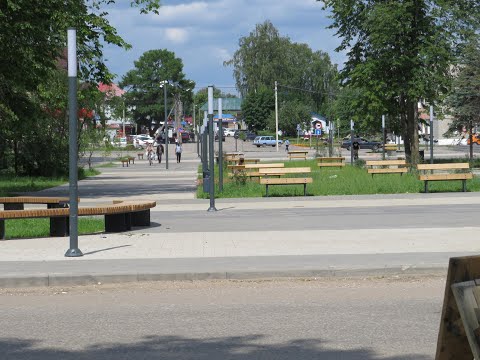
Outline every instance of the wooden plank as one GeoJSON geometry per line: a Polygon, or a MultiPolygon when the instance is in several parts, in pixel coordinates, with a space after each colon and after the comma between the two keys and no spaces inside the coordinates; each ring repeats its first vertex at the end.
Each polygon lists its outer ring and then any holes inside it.
{"type": "Polygon", "coordinates": [[[287,154],[308,154],[308,151],[300,150],[292,150],[287,152],[289,153],[287,154]]]}
{"type": "Polygon", "coordinates": [[[325,163],[317,163],[317,166],[320,167],[344,167],[345,165],[345,163],[338,163],[332,162],[328,163],[329,162],[325,163]]]}
{"type": "Polygon", "coordinates": [[[431,174],[419,175],[419,180],[425,181],[426,180],[430,181],[449,180],[465,180],[474,178],[472,173],[453,173],[451,174],[431,174]]]}
{"type": "Polygon", "coordinates": [[[292,168],[269,168],[259,169],[259,173],[267,175],[273,173],[287,174],[298,173],[310,173],[312,168],[308,167],[294,167],[292,168]]]}
{"type": "Polygon", "coordinates": [[[312,183],[314,179],[310,178],[261,178],[260,180],[260,184],[271,185],[280,185],[297,184],[301,184],[312,183]]]}
{"type": "Polygon", "coordinates": [[[269,164],[265,163],[259,163],[257,164],[245,164],[245,169],[252,169],[271,168],[282,168],[284,167],[284,163],[273,163],[269,164]]]}
{"type": "Polygon", "coordinates": [[[384,166],[401,165],[405,165],[406,167],[406,161],[404,160],[369,160],[367,161],[366,162],[366,166],[384,166]]]}
{"type": "Polygon", "coordinates": [[[469,163],[443,163],[441,164],[417,164],[417,169],[420,170],[444,170],[463,169],[469,169],[470,167],[469,163]]]}
{"type": "Polygon", "coordinates": [[[344,161],[345,159],[345,157],[317,157],[316,159],[321,162],[330,161],[344,161]]]}
{"type": "Polygon", "coordinates": [[[409,169],[405,168],[384,168],[382,169],[367,169],[367,173],[374,174],[378,174],[397,173],[407,173],[409,169]]]}
{"type": "Polygon", "coordinates": [[[480,256],[469,256],[463,257],[450,258],[446,282],[442,312],[438,337],[436,355],[435,359],[438,360],[466,359],[471,360],[473,357],[459,311],[451,286],[456,283],[468,281],[476,279],[480,279],[480,256]]]}

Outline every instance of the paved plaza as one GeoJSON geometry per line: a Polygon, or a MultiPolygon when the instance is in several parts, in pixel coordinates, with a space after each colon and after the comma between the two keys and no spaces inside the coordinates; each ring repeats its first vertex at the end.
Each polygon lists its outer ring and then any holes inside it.
{"type": "MultiPolygon", "coordinates": [[[[196,152],[196,144],[185,144],[182,163],[176,164],[171,146],[168,171],[164,162],[150,166],[146,160],[137,160],[134,165],[101,168],[102,174],[79,182],[80,206],[108,203],[116,199],[147,199],[156,201],[157,205],[151,212],[151,227],[134,229],[124,233],[79,236],[79,247],[85,256],[78,258],[65,258],[64,254],[69,246],[69,238],[14,239],[0,242],[0,287],[153,280],[254,278],[269,277],[383,275],[423,273],[446,273],[449,257],[478,254],[480,247],[477,240],[478,228],[476,216],[480,209],[480,193],[407,194],[355,196],[230,199],[216,199],[217,212],[207,212],[209,200],[195,198],[199,159],[196,152]]],[[[248,158],[288,160],[284,148],[255,148],[251,143],[238,141],[237,150],[245,152],[248,158]]],[[[34,193],[40,196],[68,196],[68,184],[34,193]]],[[[463,150],[436,149],[436,156],[464,156],[463,150]]],[[[235,150],[235,140],[228,138],[224,145],[227,151],[235,150]]],[[[359,156],[373,159],[382,155],[364,152],[359,156]]],[[[97,162],[110,160],[98,157],[97,162]]]]}

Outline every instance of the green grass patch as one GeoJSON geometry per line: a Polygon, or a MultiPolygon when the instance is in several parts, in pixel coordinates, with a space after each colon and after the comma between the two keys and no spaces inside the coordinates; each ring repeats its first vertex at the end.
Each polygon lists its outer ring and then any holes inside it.
{"type": "Polygon", "coordinates": [[[12,196],[18,193],[27,192],[37,191],[61,185],[69,180],[65,178],[53,178],[55,179],[40,177],[21,177],[11,176],[5,175],[0,177],[0,196],[12,196]]]}
{"type": "Polygon", "coordinates": [[[117,167],[117,164],[113,163],[114,162],[111,162],[107,163],[101,164],[95,167],[96,168],[110,168],[117,167]]]}
{"type": "MultiPolygon", "coordinates": [[[[314,159],[304,161],[285,161],[285,167],[310,167],[312,172],[306,176],[313,178],[313,184],[307,184],[307,195],[314,196],[347,195],[386,194],[409,193],[418,193],[423,192],[424,182],[417,179],[417,174],[413,172],[401,175],[397,174],[378,174],[372,177],[363,166],[355,166],[347,165],[343,168],[318,168],[314,159]]],[[[224,167],[224,175],[223,192],[219,193],[218,184],[218,169],[216,166],[215,171],[216,178],[215,197],[222,198],[265,197],[265,185],[260,185],[256,179],[248,180],[243,185],[228,176],[228,170],[224,167]]],[[[269,187],[269,196],[275,197],[296,196],[303,196],[303,185],[277,185],[269,187]]],[[[457,192],[462,190],[462,181],[430,181],[429,186],[429,192],[457,192]]],[[[472,192],[480,191],[480,179],[467,180],[467,189],[472,192]]],[[[199,185],[197,191],[197,198],[208,198],[209,194],[203,192],[203,187],[199,185]]],[[[299,174],[285,175],[285,177],[299,177],[299,174]]]]}
{"type": "MultiPolygon", "coordinates": [[[[48,218],[36,218],[34,219],[19,219],[7,220],[5,221],[6,231],[6,239],[25,238],[29,238],[48,237],[49,235],[50,223],[48,218]]],[[[105,231],[105,226],[103,217],[78,217],[78,231],[80,235],[91,234],[105,231]]]]}

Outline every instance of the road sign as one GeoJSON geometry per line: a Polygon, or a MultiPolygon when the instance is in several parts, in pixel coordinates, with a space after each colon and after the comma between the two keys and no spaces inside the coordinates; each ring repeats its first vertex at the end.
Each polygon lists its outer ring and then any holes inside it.
{"type": "Polygon", "coordinates": [[[322,134],[322,130],[320,129],[315,129],[315,135],[321,135],[322,134]]]}

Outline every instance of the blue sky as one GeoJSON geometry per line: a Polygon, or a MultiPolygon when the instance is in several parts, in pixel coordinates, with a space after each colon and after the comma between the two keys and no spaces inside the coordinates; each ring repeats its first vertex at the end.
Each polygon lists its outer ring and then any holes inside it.
{"type": "Polygon", "coordinates": [[[232,67],[223,67],[223,61],[230,59],[238,48],[239,39],[254,30],[256,24],[270,20],[283,36],[288,36],[293,42],[306,43],[315,51],[319,49],[330,54],[332,61],[341,67],[344,60],[344,55],[334,52],[340,41],[335,35],[334,31],[325,29],[331,20],[327,17],[328,13],[322,10],[322,3],[314,0],[211,0],[198,1],[164,0],[158,14],[141,15],[137,9],[127,6],[128,0],[119,0],[115,5],[108,8],[109,20],[123,38],[133,46],[128,52],[111,46],[105,48],[105,59],[109,67],[117,76],[117,81],[129,70],[134,67],[134,63],[145,51],[153,49],[167,49],[183,60],[185,74],[188,79],[195,80],[198,89],[212,84],[226,92],[235,93],[232,67]]]}

